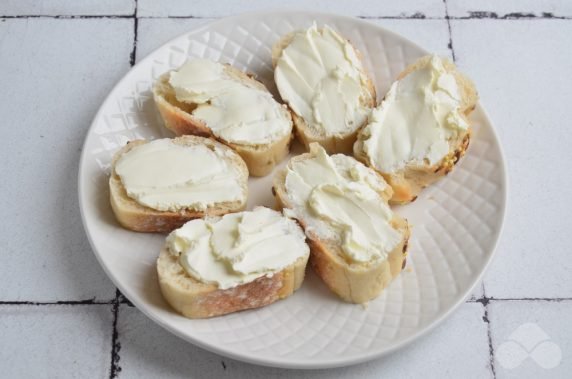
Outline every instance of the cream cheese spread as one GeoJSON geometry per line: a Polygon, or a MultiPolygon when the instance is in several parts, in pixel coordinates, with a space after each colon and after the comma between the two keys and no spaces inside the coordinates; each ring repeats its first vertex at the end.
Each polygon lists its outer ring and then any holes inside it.
{"type": "Polygon", "coordinates": [[[171,72],[169,82],[175,92],[178,101],[198,105],[192,112],[192,115],[205,123],[207,127],[211,129],[214,135],[229,142],[251,145],[268,144],[280,139],[291,133],[292,127],[291,120],[286,109],[275,100],[269,92],[254,86],[250,86],[227,73],[224,64],[203,59],[190,60],[177,70],[171,72]]]}
{"type": "Polygon", "coordinates": [[[299,225],[294,221],[273,210],[263,207],[258,207],[250,212],[231,213],[216,219],[200,219],[189,221],[182,227],[172,232],[167,238],[167,246],[170,253],[179,257],[179,262],[186,272],[194,278],[202,282],[215,284],[221,289],[226,289],[250,282],[262,276],[271,276],[292,264],[300,258],[309,256],[309,248],[305,241],[305,236],[299,225]]]}
{"type": "Polygon", "coordinates": [[[212,149],[205,145],[193,145],[185,146],[174,143],[171,139],[158,139],[136,147],[122,155],[118,160],[115,166],[115,171],[119,177],[126,191],[128,196],[140,204],[159,211],[178,211],[182,209],[190,209],[203,210],[210,206],[218,203],[235,201],[244,199],[246,195],[241,182],[241,173],[230,161],[228,156],[229,152],[217,147],[212,149]]]}
{"type": "Polygon", "coordinates": [[[368,125],[362,131],[363,141],[358,141],[355,145],[363,143],[362,148],[372,165],[378,170],[385,173],[391,173],[404,168],[408,164],[420,165],[437,163],[449,153],[449,141],[458,138],[461,133],[465,133],[469,125],[459,112],[462,101],[458,86],[454,76],[446,71],[440,58],[434,55],[426,66],[412,72],[393,84],[381,104],[372,111],[368,125]]]}
{"type": "Polygon", "coordinates": [[[309,127],[323,135],[344,134],[358,129],[367,119],[370,109],[366,104],[371,104],[371,94],[367,89],[368,81],[356,52],[351,44],[328,26],[318,29],[314,23],[309,29],[296,33],[286,48],[282,51],[275,68],[275,80],[282,99],[288,103],[294,112],[303,118],[309,127]]]}
{"type": "Polygon", "coordinates": [[[285,186],[288,198],[293,207],[285,213],[291,217],[299,219],[306,225],[306,234],[311,238],[318,238],[324,240],[333,240],[340,243],[345,258],[352,262],[362,263],[383,259],[400,243],[403,237],[401,232],[395,229],[391,224],[393,213],[380,194],[387,186],[384,180],[372,170],[350,157],[340,154],[329,156],[321,146],[313,142],[310,146],[311,158],[293,162],[288,166],[285,182],[285,186]]]}

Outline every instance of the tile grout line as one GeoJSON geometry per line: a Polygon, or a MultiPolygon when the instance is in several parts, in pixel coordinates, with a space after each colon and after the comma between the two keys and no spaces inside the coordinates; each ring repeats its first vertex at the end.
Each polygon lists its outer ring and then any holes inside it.
{"type": "MultiPolygon", "coordinates": [[[[572,20],[572,16],[559,16],[549,12],[543,12],[539,15],[532,13],[519,13],[515,12],[506,14],[501,16],[493,12],[483,11],[469,11],[469,16],[447,16],[443,17],[435,16],[426,16],[423,12],[418,12],[408,15],[390,15],[384,16],[356,15],[352,17],[367,20],[381,20],[385,19],[396,20],[477,20],[483,19],[504,20],[572,20]]],[[[138,16],[142,19],[218,19],[235,16],[237,14],[227,14],[229,15],[209,16],[181,15],[167,16],[138,16]]]]}
{"type": "Polygon", "coordinates": [[[119,365],[120,357],[119,352],[121,348],[117,326],[119,311],[120,301],[119,303],[120,295],[120,291],[116,288],[116,296],[112,308],[113,317],[112,328],[112,343],[111,354],[110,379],[117,378],[118,374],[121,370],[121,368],[119,365]]]}
{"type": "Polygon", "coordinates": [[[487,329],[487,335],[489,354],[489,365],[491,370],[492,378],[496,379],[496,372],[494,362],[494,350],[492,342],[491,325],[489,317],[488,309],[488,305],[490,300],[486,295],[486,291],[485,286],[483,281],[481,284],[483,295],[480,299],[475,300],[483,305],[484,311],[482,319],[486,323],[487,329]]]}
{"type": "MultiPolygon", "coordinates": [[[[469,16],[453,16],[447,15],[444,17],[438,17],[428,16],[419,12],[409,15],[383,16],[375,16],[357,15],[356,18],[367,20],[382,20],[386,19],[395,20],[478,20],[484,19],[497,20],[572,20],[572,16],[563,16],[555,15],[550,12],[543,12],[539,15],[532,13],[520,13],[516,12],[510,13],[500,16],[495,12],[481,11],[469,11],[469,16]]],[[[196,16],[192,15],[170,16],[135,16],[131,14],[109,15],[110,14],[88,15],[51,15],[30,14],[26,15],[0,15],[0,19],[19,19],[36,18],[59,19],[160,19],[219,19],[233,15],[215,16],[196,16]]]]}
{"type": "Polygon", "coordinates": [[[117,298],[117,293],[113,299],[107,300],[98,300],[94,297],[89,299],[81,300],[70,300],[48,301],[36,301],[14,300],[6,300],[4,301],[0,300],[0,306],[5,305],[12,305],[19,306],[17,305],[34,306],[46,306],[69,305],[113,305],[116,300],[121,304],[127,305],[131,307],[135,306],[119,291],[119,297],[117,298]]]}
{"type": "Polygon", "coordinates": [[[468,11],[469,16],[452,17],[452,19],[457,19],[461,20],[470,19],[491,19],[506,20],[529,19],[554,19],[567,20],[572,19],[572,17],[568,16],[561,16],[555,15],[551,12],[543,12],[539,15],[533,13],[513,12],[500,16],[497,13],[488,11],[468,11]]]}
{"type": "MultiPolygon", "coordinates": [[[[116,379],[121,370],[120,361],[120,356],[121,344],[119,340],[119,334],[117,326],[120,306],[123,296],[117,287],[113,307],[112,339],[111,357],[110,379],[116,379]]],[[[133,45],[129,57],[129,63],[132,68],[135,65],[138,39],[138,0],[135,0],[135,7],[132,15],[133,21],[133,45]]]]}
{"type": "MultiPolygon", "coordinates": [[[[0,306],[16,306],[20,305],[25,306],[61,306],[68,305],[72,306],[83,305],[114,305],[117,299],[107,300],[98,300],[93,299],[79,300],[42,301],[4,300],[6,301],[0,301],[0,306]]],[[[572,297],[556,297],[552,298],[548,297],[533,297],[511,298],[482,297],[477,299],[468,299],[464,303],[503,302],[566,302],[572,301],[572,297]]],[[[129,300],[120,294],[118,301],[118,303],[132,307],[135,307],[129,300]]]]}
{"type": "Polygon", "coordinates": [[[135,0],[135,7],[134,12],[132,16],[134,21],[134,38],[132,50],[130,56],[130,64],[132,68],[135,64],[138,39],[138,25],[139,21],[138,14],[138,0],[135,0]]]}
{"type": "Polygon", "coordinates": [[[26,301],[0,301],[0,305],[24,305],[39,306],[62,305],[108,305],[112,304],[116,300],[102,301],[98,301],[93,298],[92,299],[80,300],[70,300],[46,302],[26,301]]]}
{"type": "Polygon", "coordinates": [[[483,319],[487,324],[487,335],[489,351],[489,358],[490,362],[489,362],[493,379],[496,379],[496,372],[494,362],[495,358],[494,357],[494,347],[493,349],[491,330],[490,321],[488,315],[488,304],[484,306],[484,312],[483,319]]]}
{"type": "Polygon", "coordinates": [[[108,15],[104,14],[98,15],[42,15],[40,14],[36,15],[30,14],[28,15],[0,15],[0,19],[19,19],[36,18],[59,19],[129,19],[133,18],[133,15],[108,15]]]}
{"type": "Polygon", "coordinates": [[[456,62],[456,57],[455,52],[453,46],[452,34],[450,18],[448,9],[448,5],[447,0],[443,0],[445,11],[445,17],[447,24],[449,39],[447,47],[451,51],[453,62],[456,62]]]}
{"type": "Polygon", "coordinates": [[[543,298],[539,297],[535,298],[531,297],[513,298],[502,298],[488,297],[484,296],[477,299],[471,300],[467,300],[466,303],[474,303],[476,302],[481,303],[485,301],[488,303],[491,302],[495,302],[500,301],[504,302],[517,301],[522,301],[555,302],[572,301],[572,297],[559,297],[553,298],[545,297],[543,298]]]}

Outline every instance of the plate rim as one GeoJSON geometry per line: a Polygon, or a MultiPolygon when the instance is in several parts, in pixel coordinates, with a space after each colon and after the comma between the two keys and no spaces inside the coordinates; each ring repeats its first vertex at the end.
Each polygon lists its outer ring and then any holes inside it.
{"type": "Polygon", "coordinates": [[[112,88],[100,105],[84,137],[78,171],[78,196],[80,212],[83,227],[93,254],[107,276],[126,298],[140,311],[158,325],[174,335],[201,348],[213,353],[240,361],[262,366],[293,369],[320,369],[341,367],[355,365],[386,356],[409,345],[416,340],[426,336],[452,314],[461,304],[465,302],[482,278],[496,255],[498,247],[505,225],[508,206],[509,185],[507,164],[503,147],[497,131],[480,99],[476,107],[482,114],[483,118],[488,124],[499,151],[500,162],[500,182],[504,191],[499,209],[500,223],[491,239],[493,241],[490,254],[486,259],[479,273],[461,296],[436,318],[430,323],[398,342],[389,347],[362,354],[358,356],[327,358],[322,358],[316,363],[308,361],[295,361],[274,355],[272,359],[258,358],[249,353],[243,354],[222,348],[216,343],[210,344],[197,339],[176,329],[156,315],[144,302],[134,301],[129,289],[121,285],[99,254],[87,225],[84,194],[84,162],[87,158],[86,147],[87,141],[102,113],[105,105],[111,100],[113,94],[127,79],[130,73],[140,65],[145,64],[157,51],[183,37],[191,33],[196,33],[203,29],[207,29],[217,24],[244,18],[257,17],[270,15],[301,14],[323,18],[329,17],[373,27],[397,39],[412,45],[427,54],[431,53],[421,46],[407,38],[382,26],[373,23],[365,19],[328,12],[311,11],[292,8],[274,8],[259,11],[245,12],[230,16],[222,17],[191,28],[161,44],[129,69],[112,88]]]}

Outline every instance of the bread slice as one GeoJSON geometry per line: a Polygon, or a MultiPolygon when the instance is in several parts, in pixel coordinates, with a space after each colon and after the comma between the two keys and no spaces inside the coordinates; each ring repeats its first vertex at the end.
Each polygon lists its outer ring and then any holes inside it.
{"type": "MultiPolygon", "coordinates": [[[[351,154],[354,142],[356,141],[358,131],[363,125],[356,126],[355,128],[340,134],[324,133],[315,129],[303,118],[290,108],[297,138],[305,147],[309,151],[309,145],[314,142],[318,143],[326,150],[328,154],[340,153],[351,154]]],[[[272,48],[272,62],[275,69],[284,49],[290,45],[297,32],[292,32],[281,38],[272,48]]],[[[374,84],[372,80],[364,69],[361,70],[366,80],[364,86],[366,91],[370,96],[362,99],[362,105],[369,108],[375,107],[376,103],[376,93],[374,84]]],[[[355,54],[362,61],[362,54],[354,47],[355,54]]],[[[288,104],[288,99],[283,100],[288,104]]]]}
{"type": "Polygon", "coordinates": [[[207,234],[195,231],[202,226],[195,221],[186,225],[190,228],[169,236],[157,260],[157,269],[160,288],[165,299],[176,311],[189,318],[208,318],[248,309],[261,307],[292,295],[302,284],[305,274],[305,269],[310,254],[302,229],[292,220],[273,210],[258,206],[253,211],[234,214],[233,218],[240,219],[239,223],[229,228],[229,217],[207,219],[203,222],[207,234]],[[231,273],[230,279],[224,275],[234,272],[233,269],[244,270],[250,278],[239,278],[243,283],[233,286],[236,282],[231,273]],[[280,236],[287,237],[281,242],[287,244],[274,251],[269,251],[268,247],[273,245],[280,236]],[[229,255],[223,256],[228,252],[219,250],[216,257],[206,255],[215,253],[216,247],[226,249],[230,248],[229,255]],[[255,218],[245,225],[241,224],[247,215],[255,218]],[[210,282],[201,278],[205,273],[210,276],[210,282]],[[223,271],[212,265],[225,264],[223,271]],[[197,265],[184,268],[190,261],[197,265]],[[248,262],[240,268],[232,265],[236,263],[239,267],[242,262],[248,262]],[[237,240],[228,241],[229,235],[237,240]],[[216,226],[220,221],[225,224],[216,226]],[[263,272],[257,271],[266,267],[263,272]],[[190,254],[185,257],[180,254],[190,254]]]}
{"type": "Polygon", "coordinates": [[[149,142],[144,140],[135,140],[130,142],[116,153],[112,161],[111,175],[109,181],[111,207],[118,221],[124,228],[139,232],[169,232],[179,227],[190,220],[208,215],[215,216],[245,210],[247,197],[247,187],[248,171],[246,165],[238,155],[225,145],[211,139],[194,136],[184,136],[173,139],[173,142],[180,145],[187,146],[202,144],[212,149],[216,147],[229,151],[228,159],[239,172],[239,184],[243,190],[244,196],[240,201],[229,201],[210,206],[205,210],[185,209],[178,212],[166,211],[159,211],[140,204],[128,196],[120,178],[115,171],[115,165],[120,157],[134,148],[149,142]]]}
{"type": "MultiPolygon", "coordinates": [[[[391,173],[380,172],[393,189],[393,196],[390,201],[393,204],[406,204],[416,200],[421,190],[448,174],[454,167],[465,153],[470,143],[471,130],[469,127],[465,133],[459,133],[458,138],[449,141],[449,153],[440,161],[433,165],[422,165],[408,164],[404,169],[391,173]]],[[[447,59],[442,59],[443,66],[447,72],[453,75],[459,89],[462,100],[460,112],[467,122],[470,114],[474,109],[478,101],[478,94],[472,81],[467,77],[458,71],[455,65],[447,59]]],[[[354,146],[354,157],[372,168],[376,169],[366,154],[363,149],[363,141],[364,137],[362,129],[354,146]]],[[[397,81],[417,70],[422,69],[430,63],[432,56],[425,56],[409,66],[398,76],[397,81]]]]}
{"type": "Polygon", "coordinates": [[[169,253],[167,248],[163,248],[157,261],[157,266],[160,288],[165,299],[176,311],[189,318],[207,318],[226,314],[247,309],[258,308],[288,297],[294,293],[301,285],[303,281],[308,257],[301,257],[293,264],[269,277],[263,276],[251,282],[227,289],[219,289],[216,285],[203,283],[190,276],[179,263],[177,257],[169,253]]]}
{"type": "MultiPolygon", "coordinates": [[[[332,240],[322,240],[307,234],[311,251],[310,264],[314,270],[330,289],[346,302],[363,304],[377,297],[402,270],[405,266],[408,244],[410,234],[409,223],[395,213],[391,225],[402,233],[403,239],[388,255],[387,259],[378,261],[374,263],[350,263],[344,257],[340,243],[332,240]]],[[[278,172],[274,178],[272,191],[276,199],[278,209],[292,208],[285,186],[287,170],[285,169],[278,172]]],[[[308,159],[311,154],[302,154],[291,159],[289,163],[308,159]]],[[[392,193],[380,192],[381,199],[387,199],[392,193]]],[[[302,219],[297,221],[306,229],[306,225],[302,219]]]]}
{"type": "MultiPolygon", "coordinates": [[[[198,104],[189,104],[178,101],[173,88],[169,83],[170,71],[159,77],[153,88],[154,100],[166,127],[172,131],[178,136],[185,135],[196,135],[214,138],[234,149],[246,163],[251,176],[264,176],[271,172],[275,165],[281,161],[287,156],[293,135],[291,131],[279,139],[269,144],[262,145],[234,143],[220,138],[213,134],[212,130],[201,120],[191,114],[198,104]]],[[[246,86],[269,92],[267,88],[250,74],[245,73],[229,65],[225,65],[225,74],[246,86]]],[[[283,117],[291,123],[291,115],[285,107],[283,117]]]]}

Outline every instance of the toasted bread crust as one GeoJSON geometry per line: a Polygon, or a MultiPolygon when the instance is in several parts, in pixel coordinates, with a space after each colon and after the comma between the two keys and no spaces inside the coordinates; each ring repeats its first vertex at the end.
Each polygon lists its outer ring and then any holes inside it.
{"type": "MultiPolygon", "coordinates": [[[[393,196],[389,202],[393,204],[406,204],[416,200],[422,189],[432,184],[449,173],[464,155],[470,143],[471,129],[469,128],[456,139],[450,142],[450,151],[441,161],[434,165],[408,165],[402,170],[392,173],[379,172],[393,189],[393,196]]],[[[454,76],[461,93],[462,101],[461,112],[467,122],[469,122],[469,116],[476,106],[478,99],[478,94],[472,81],[457,70],[456,66],[450,61],[443,59],[444,68],[454,76]]],[[[354,148],[354,157],[375,170],[374,166],[363,151],[361,134],[358,134],[358,138],[354,148]]],[[[432,56],[425,56],[409,66],[397,77],[398,81],[413,71],[425,67],[430,61],[432,56]]]]}
{"type": "MultiPolygon", "coordinates": [[[[186,222],[193,219],[200,218],[206,215],[219,216],[232,212],[236,212],[244,210],[246,206],[247,190],[246,186],[248,174],[246,165],[238,155],[234,154],[233,164],[237,165],[241,173],[242,184],[245,192],[243,200],[236,202],[226,202],[209,207],[202,211],[190,209],[184,209],[179,212],[165,211],[159,211],[140,204],[129,197],[119,177],[115,171],[115,165],[120,156],[137,146],[147,143],[143,140],[136,140],[130,142],[116,153],[112,161],[112,168],[109,182],[111,207],[120,225],[129,230],[140,232],[169,232],[181,226],[186,222]]],[[[183,145],[194,144],[204,144],[213,148],[217,146],[228,150],[228,147],[210,139],[193,136],[185,136],[174,139],[174,141],[183,145]]]]}
{"type": "Polygon", "coordinates": [[[345,301],[358,304],[365,303],[377,297],[403,269],[407,251],[407,242],[409,238],[409,228],[407,222],[396,216],[393,221],[398,229],[404,233],[405,237],[396,248],[389,253],[386,260],[370,265],[348,264],[332,247],[317,240],[311,240],[311,253],[310,264],[314,270],[332,291],[345,301]]]}
{"type": "MultiPolygon", "coordinates": [[[[177,136],[186,135],[194,135],[214,138],[236,150],[248,166],[249,173],[253,176],[264,176],[270,173],[276,164],[283,160],[288,155],[290,143],[293,137],[291,132],[279,139],[269,144],[263,145],[251,145],[234,143],[215,136],[210,128],[202,121],[193,116],[192,112],[197,105],[188,104],[177,101],[173,90],[168,81],[170,73],[165,73],[158,79],[153,88],[153,94],[155,103],[164,122],[165,127],[174,132],[177,136]]],[[[264,85],[256,80],[250,75],[242,72],[226,64],[225,71],[234,78],[252,87],[263,90],[268,91],[264,85]]],[[[291,120],[290,111],[285,111],[284,116],[291,120]]]]}
{"type": "MultiPolygon", "coordinates": [[[[343,300],[352,303],[364,303],[377,297],[402,270],[405,265],[410,229],[406,220],[395,214],[391,224],[403,233],[403,239],[388,255],[386,260],[370,264],[361,264],[349,263],[342,255],[341,247],[330,241],[324,241],[308,236],[311,251],[310,258],[310,265],[327,286],[343,300]]],[[[281,170],[275,177],[273,183],[273,191],[276,201],[277,209],[292,208],[288,201],[288,197],[285,188],[286,170],[281,170]]],[[[292,159],[295,160],[303,160],[310,154],[303,154],[292,159]]],[[[307,228],[303,220],[298,220],[302,227],[307,228]]],[[[379,193],[385,199],[388,193],[379,193]]]]}
{"type": "MultiPolygon", "coordinates": [[[[309,127],[306,121],[289,107],[294,124],[296,137],[305,147],[309,151],[309,145],[314,142],[318,143],[330,154],[338,153],[351,154],[358,132],[365,124],[365,123],[354,130],[343,134],[335,134],[325,135],[321,134],[309,127]]],[[[272,59],[273,67],[275,68],[283,50],[290,44],[296,32],[292,32],[282,37],[272,48],[272,59]]],[[[370,95],[370,99],[364,105],[370,108],[375,107],[376,101],[376,95],[375,86],[371,78],[364,69],[363,72],[367,80],[365,86],[370,95]]],[[[356,54],[361,61],[362,54],[354,47],[356,54]]]]}
{"type": "Polygon", "coordinates": [[[295,263],[276,273],[271,277],[263,276],[251,282],[228,289],[222,290],[211,284],[201,283],[187,274],[179,263],[177,258],[168,252],[167,248],[163,248],[157,261],[157,269],[161,291],[166,301],[178,312],[184,316],[193,319],[214,317],[243,310],[262,307],[289,296],[300,287],[305,275],[305,269],[309,256],[299,258],[295,263]]]}

